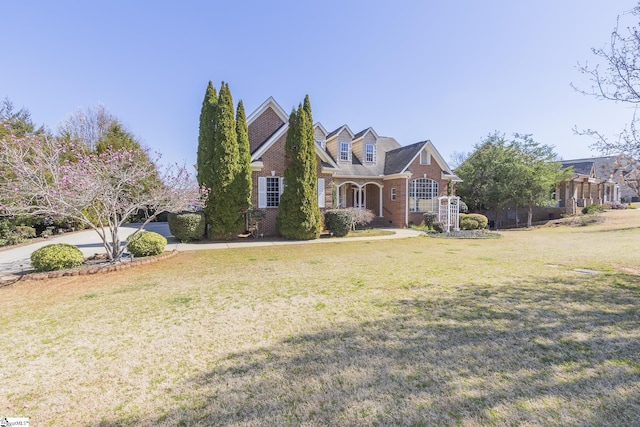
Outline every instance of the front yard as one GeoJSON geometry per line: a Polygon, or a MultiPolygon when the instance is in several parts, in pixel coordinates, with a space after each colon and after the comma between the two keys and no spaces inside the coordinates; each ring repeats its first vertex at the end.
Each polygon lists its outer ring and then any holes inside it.
{"type": "Polygon", "coordinates": [[[501,239],[469,240],[419,238],[186,252],[152,265],[104,275],[62,278],[43,282],[22,282],[0,289],[0,379],[0,417],[30,417],[32,425],[168,425],[236,425],[240,426],[311,425],[464,425],[632,425],[640,423],[640,210],[606,212],[604,223],[582,227],[565,226],[501,232],[501,239]]]}

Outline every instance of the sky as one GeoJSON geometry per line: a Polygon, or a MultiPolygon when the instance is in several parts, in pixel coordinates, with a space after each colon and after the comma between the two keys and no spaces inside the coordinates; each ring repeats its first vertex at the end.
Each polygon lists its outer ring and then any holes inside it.
{"type": "Polygon", "coordinates": [[[573,128],[592,128],[609,135],[618,133],[633,115],[629,106],[596,99],[577,92],[571,84],[588,91],[592,83],[578,71],[577,64],[597,61],[590,48],[605,46],[618,17],[638,4],[636,0],[457,0],[425,0],[221,1],[25,0],[0,0],[1,22],[0,98],[9,98],[17,108],[28,108],[34,122],[55,131],[72,112],[101,103],[145,145],[163,154],[164,161],[195,164],[200,110],[208,80],[219,89],[221,80],[228,83],[235,102],[242,98],[247,116],[271,95],[288,112],[309,94],[315,120],[330,131],[347,123],[354,133],[372,126],[379,135],[394,137],[402,146],[429,139],[448,162],[454,152],[471,152],[476,144],[496,131],[510,137],[513,133],[532,134],[536,142],[553,146],[560,159],[572,159],[599,155],[589,147],[593,140],[575,134],[573,128]]]}

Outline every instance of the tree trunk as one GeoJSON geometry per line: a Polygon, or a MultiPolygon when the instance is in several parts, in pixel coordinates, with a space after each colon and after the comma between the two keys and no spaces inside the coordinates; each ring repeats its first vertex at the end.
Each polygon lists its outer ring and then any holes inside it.
{"type": "Polygon", "coordinates": [[[531,201],[528,206],[527,226],[527,228],[531,228],[532,226],[533,207],[533,203],[531,201]]]}

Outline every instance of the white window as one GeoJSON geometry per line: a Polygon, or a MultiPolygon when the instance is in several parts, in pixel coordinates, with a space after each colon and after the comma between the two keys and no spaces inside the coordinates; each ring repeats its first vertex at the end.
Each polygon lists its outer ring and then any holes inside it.
{"type": "Polygon", "coordinates": [[[409,197],[410,211],[415,212],[433,212],[437,211],[438,205],[438,183],[433,180],[425,178],[420,178],[410,182],[409,197]]]}
{"type": "Polygon", "coordinates": [[[373,144],[366,144],[365,147],[365,162],[371,163],[375,163],[376,159],[376,154],[375,145],[373,144]]]}
{"type": "Polygon", "coordinates": [[[397,191],[395,187],[393,188],[391,188],[391,194],[390,192],[391,201],[395,201],[397,197],[397,191]]]}
{"type": "Polygon", "coordinates": [[[340,151],[339,155],[340,161],[350,161],[351,159],[351,149],[350,145],[352,145],[348,142],[340,142],[340,151]]]}
{"type": "Polygon", "coordinates": [[[282,194],[283,187],[283,178],[279,177],[258,177],[258,208],[273,208],[279,206],[280,195],[282,194]]]}
{"type": "Polygon", "coordinates": [[[431,155],[429,151],[423,150],[420,154],[420,164],[426,165],[430,165],[431,163],[431,155]]]}
{"type": "Polygon", "coordinates": [[[317,183],[317,188],[318,204],[319,208],[324,208],[325,206],[325,182],[324,178],[318,178],[317,183]]]}

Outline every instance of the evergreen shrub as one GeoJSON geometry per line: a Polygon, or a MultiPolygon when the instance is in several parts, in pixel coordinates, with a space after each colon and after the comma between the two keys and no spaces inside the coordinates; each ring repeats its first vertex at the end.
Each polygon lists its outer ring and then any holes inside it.
{"type": "Polygon", "coordinates": [[[152,256],[161,254],[165,249],[167,242],[166,238],[159,234],[154,232],[142,231],[127,238],[127,248],[130,253],[137,257],[152,256]]]}
{"type": "Polygon", "coordinates": [[[350,210],[342,209],[333,209],[325,211],[325,225],[327,229],[335,236],[340,237],[344,236],[348,234],[352,226],[352,213],[350,210]]]}
{"type": "Polygon", "coordinates": [[[424,222],[424,226],[430,228],[430,230],[433,226],[433,223],[436,222],[437,218],[437,214],[433,212],[426,212],[423,214],[424,222]]]}
{"type": "Polygon", "coordinates": [[[604,207],[602,205],[596,204],[591,204],[593,205],[586,206],[582,208],[582,213],[588,215],[588,214],[592,214],[602,212],[604,211],[604,207]]]}
{"type": "Polygon", "coordinates": [[[168,224],[170,232],[175,238],[184,243],[200,239],[204,236],[206,224],[204,213],[200,212],[184,212],[180,213],[170,213],[168,216],[168,224]]]}
{"type": "Polygon", "coordinates": [[[39,271],[52,271],[73,268],[81,265],[84,261],[84,257],[81,251],[75,246],[63,243],[51,244],[43,247],[35,251],[31,254],[31,263],[34,268],[39,271]]]}
{"type": "Polygon", "coordinates": [[[14,232],[15,233],[23,239],[35,238],[36,236],[36,229],[33,227],[20,225],[22,226],[16,226],[14,232]]]}
{"type": "Polygon", "coordinates": [[[441,221],[437,221],[432,223],[432,228],[435,232],[439,233],[443,233],[445,232],[445,228],[444,223],[440,222],[441,221]]]}
{"type": "Polygon", "coordinates": [[[459,218],[460,226],[461,230],[466,230],[485,229],[488,224],[488,219],[485,215],[472,213],[473,214],[460,214],[459,218]]]}

